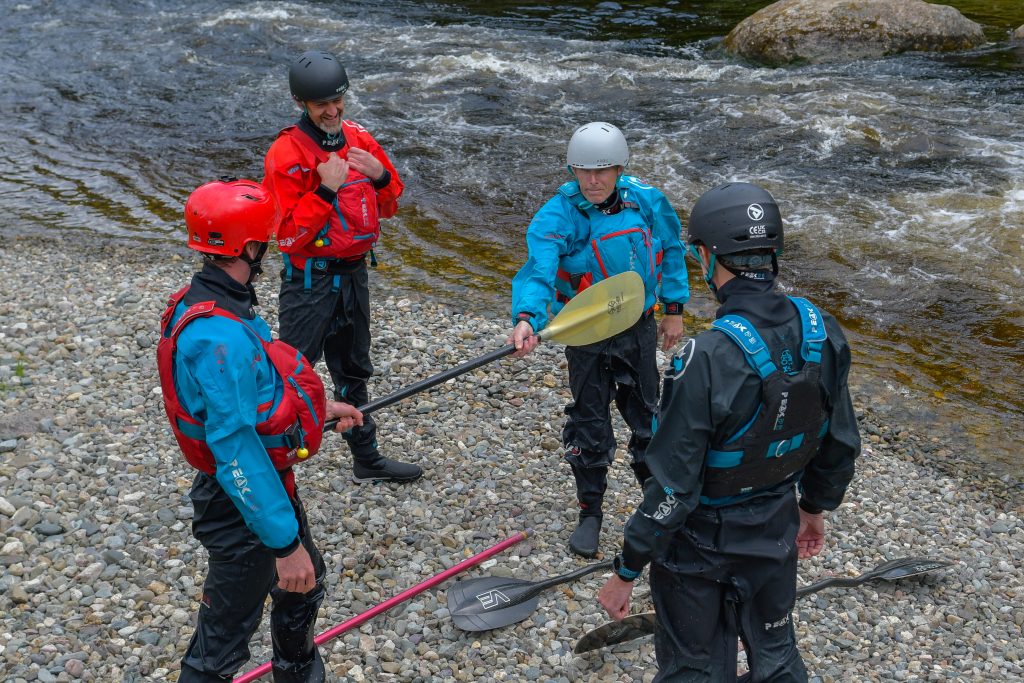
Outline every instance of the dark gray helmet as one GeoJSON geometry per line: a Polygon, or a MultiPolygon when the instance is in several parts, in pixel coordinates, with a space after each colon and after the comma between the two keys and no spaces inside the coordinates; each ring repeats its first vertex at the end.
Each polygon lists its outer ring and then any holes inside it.
{"type": "Polygon", "coordinates": [[[721,255],[760,249],[782,250],[783,244],[783,224],[778,206],[771,194],[757,185],[741,182],[722,184],[706,192],[695,203],[689,217],[687,240],[690,244],[702,243],[714,254],[721,255]]]}
{"type": "Polygon", "coordinates": [[[335,56],[326,51],[307,51],[292,63],[289,70],[289,87],[293,98],[299,101],[323,102],[334,99],[344,94],[349,89],[349,81],[345,69],[335,56]]]}

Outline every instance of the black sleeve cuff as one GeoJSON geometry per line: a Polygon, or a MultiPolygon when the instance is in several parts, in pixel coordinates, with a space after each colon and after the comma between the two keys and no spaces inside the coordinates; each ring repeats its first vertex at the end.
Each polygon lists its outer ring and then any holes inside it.
{"type": "Polygon", "coordinates": [[[300,543],[298,536],[287,546],[282,548],[272,549],[272,551],[276,558],[280,559],[288,556],[296,550],[300,543]]]}
{"type": "Polygon", "coordinates": [[[336,198],[336,191],[334,191],[321,184],[314,190],[315,194],[329,204],[333,204],[336,198]]]}
{"type": "Polygon", "coordinates": [[[634,572],[639,575],[650,561],[649,557],[637,552],[626,543],[623,547],[622,551],[619,556],[621,565],[629,571],[634,572]]]}
{"type": "Polygon", "coordinates": [[[374,189],[379,191],[385,187],[390,184],[392,176],[389,170],[385,168],[385,169],[381,177],[371,182],[374,189]]]}
{"type": "Polygon", "coordinates": [[[817,506],[810,502],[805,498],[802,497],[799,502],[800,509],[810,514],[819,514],[823,512],[823,508],[817,506]]]}

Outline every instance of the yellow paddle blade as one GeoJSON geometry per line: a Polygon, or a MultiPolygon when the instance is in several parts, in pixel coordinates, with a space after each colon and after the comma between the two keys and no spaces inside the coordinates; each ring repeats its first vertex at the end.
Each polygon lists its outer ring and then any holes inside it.
{"type": "Polygon", "coordinates": [[[628,271],[601,281],[587,288],[572,298],[539,335],[544,340],[556,342],[571,346],[585,345],[604,340],[631,327],[644,311],[645,289],[643,281],[637,273],[628,271]]]}

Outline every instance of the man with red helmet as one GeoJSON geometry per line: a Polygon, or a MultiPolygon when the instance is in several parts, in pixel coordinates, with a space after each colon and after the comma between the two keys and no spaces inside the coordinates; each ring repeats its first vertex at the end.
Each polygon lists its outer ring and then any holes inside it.
{"type": "Polygon", "coordinates": [[[162,320],[158,362],[165,407],[173,432],[188,463],[198,470],[189,495],[194,507],[193,533],[210,554],[197,626],[181,665],[180,683],[229,680],[249,657],[248,642],[260,622],[267,594],[272,598],[273,671],[276,682],[323,682],[324,665],[313,642],[316,614],[324,595],[325,564],[313,541],[302,504],[297,494],[292,465],[317,452],[325,419],[339,417],[337,432],[362,424],[360,411],[345,403],[326,401],[322,383],[305,358],[285,343],[272,340],[268,325],[255,313],[256,297],[251,283],[261,270],[261,260],[280,219],[277,201],[258,183],[246,180],[222,180],[202,185],[189,196],[185,209],[189,247],[203,254],[205,263],[189,285],[172,295],[162,320]]]}
{"type": "MultiPolygon", "coordinates": [[[[264,157],[265,185],[280,203],[283,215],[276,239],[284,260],[279,306],[280,337],[301,351],[314,364],[323,355],[334,384],[335,399],[361,406],[369,400],[367,381],[374,371],[370,358],[369,295],[366,261],[379,236],[381,219],[394,216],[404,186],[387,154],[365,128],[344,118],[344,95],[350,85],[345,69],[332,53],[308,50],[291,65],[288,76],[291,95],[303,113],[297,124],[283,129],[264,157]]],[[[412,481],[423,475],[420,467],[384,457],[378,450],[375,423],[368,415],[363,425],[344,434],[353,455],[353,477],[356,482],[380,480],[412,481]]]]}

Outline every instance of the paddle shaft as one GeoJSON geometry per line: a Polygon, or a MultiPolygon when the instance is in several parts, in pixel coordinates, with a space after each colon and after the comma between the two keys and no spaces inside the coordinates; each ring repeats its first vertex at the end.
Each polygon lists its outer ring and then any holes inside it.
{"type": "MultiPolygon", "coordinates": [[[[513,353],[517,349],[513,343],[479,356],[453,368],[441,372],[402,388],[386,396],[373,400],[358,408],[363,415],[368,414],[398,402],[414,394],[432,387],[513,353]]],[[[324,427],[325,432],[333,430],[339,420],[336,418],[325,422],[324,427]]]]}
{"type": "MultiPolygon", "coordinates": [[[[412,587],[376,606],[322,633],[314,638],[314,643],[319,646],[356,627],[414,596],[491,557],[528,538],[533,533],[530,528],[514,535],[495,545],[412,587]]],[[[272,667],[271,662],[267,662],[235,679],[232,683],[249,683],[269,673],[272,667]]]]}
{"type": "MultiPolygon", "coordinates": [[[[500,604],[501,609],[521,604],[533,598],[549,588],[574,581],[582,577],[601,570],[611,568],[612,562],[608,560],[583,567],[568,573],[540,581],[528,587],[522,586],[515,586],[516,591],[522,587],[522,590],[509,598],[508,602],[500,604]]],[[[457,606],[452,611],[457,614],[461,606],[457,606]]]]}

